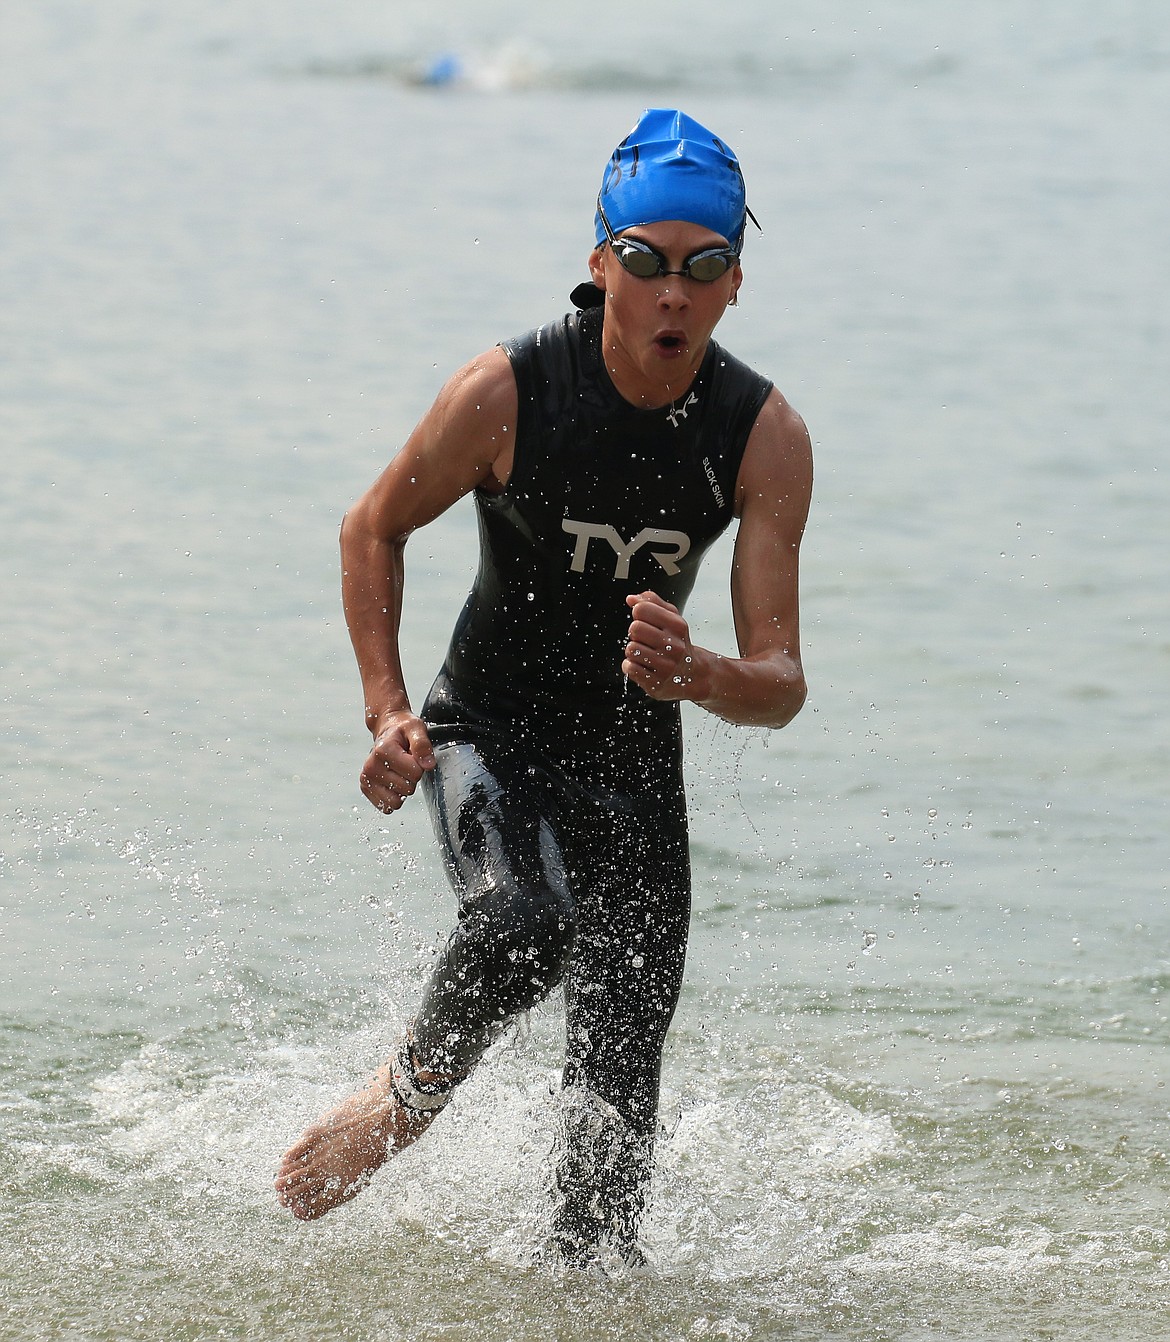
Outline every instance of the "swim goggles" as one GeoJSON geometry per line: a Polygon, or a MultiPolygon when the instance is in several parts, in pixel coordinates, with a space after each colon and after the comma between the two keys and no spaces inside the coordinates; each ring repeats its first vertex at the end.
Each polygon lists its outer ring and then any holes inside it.
{"type": "Polygon", "coordinates": [[[597,210],[605,231],[606,239],[620,265],[630,274],[645,279],[675,275],[684,276],[701,283],[711,283],[719,279],[740,260],[739,250],[725,247],[703,249],[688,256],[679,270],[667,270],[667,258],[643,241],[614,235],[598,196],[597,210]]]}

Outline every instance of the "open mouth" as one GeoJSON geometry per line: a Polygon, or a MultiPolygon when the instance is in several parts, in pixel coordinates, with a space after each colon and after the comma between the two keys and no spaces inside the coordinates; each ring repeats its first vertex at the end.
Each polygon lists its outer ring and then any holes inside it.
{"type": "Polygon", "coordinates": [[[681,349],[685,344],[684,339],[678,335],[667,333],[654,338],[656,347],[665,352],[670,352],[681,349]]]}

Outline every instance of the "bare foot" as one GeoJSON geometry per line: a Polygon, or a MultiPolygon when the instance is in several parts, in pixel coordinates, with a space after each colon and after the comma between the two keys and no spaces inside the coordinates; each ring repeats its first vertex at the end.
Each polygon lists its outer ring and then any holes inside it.
{"type": "Polygon", "coordinates": [[[362,1089],[320,1117],[285,1154],[274,1183],[278,1201],[300,1220],[316,1219],[360,1193],[388,1157],[415,1142],[429,1126],[438,1111],[420,1112],[406,1109],[395,1096],[391,1086],[391,1067],[386,1066],[378,1070],[362,1089]]]}

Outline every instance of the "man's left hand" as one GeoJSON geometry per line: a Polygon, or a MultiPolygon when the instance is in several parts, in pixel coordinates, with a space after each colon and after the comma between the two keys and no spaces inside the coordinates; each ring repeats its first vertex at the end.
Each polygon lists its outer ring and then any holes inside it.
{"type": "Polygon", "coordinates": [[[687,622],[677,608],[651,591],[625,597],[632,615],[622,668],[625,675],[653,698],[661,700],[678,700],[692,698],[690,688],[695,674],[694,651],[687,622]]]}

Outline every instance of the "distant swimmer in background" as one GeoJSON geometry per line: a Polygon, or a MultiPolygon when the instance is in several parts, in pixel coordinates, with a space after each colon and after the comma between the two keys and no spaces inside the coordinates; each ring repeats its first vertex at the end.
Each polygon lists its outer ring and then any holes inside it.
{"type": "Polygon", "coordinates": [[[548,62],[537,50],[520,41],[511,41],[492,51],[467,54],[450,51],[440,53],[422,65],[411,67],[407,77],[407,83],[433,89],[471,89],[479,93],[499,93],[532,88],[549,81],[548,62]]]}
{"type": "MultiPolygon", "coordinates": [[[[590,280],[572,292],[577,311],[483,353],[453,375],[394,460],[346,516],[342,528],[343,603],[362,681],[372,748],[361,772],[361,790],[377,809],[393,813],[421,786],[458,903],[458,918],[394,1056],[357,1091],[313,1124],[285,1155],[275,1182],[280,1203],[301,1219],[316,1219],[361,1192],[386,1159],[422,1137],[501,1031],[560,986],[565,1000],[564,1127],[556,1172],[550,1252],[569,1262],[589,1262],[604,1246],[633,1261],[652,1168],[662,1050],[682,982],[690,909],[690,870],[679,707],[684,699],[733,724],[782,728],[806,699],[798,635],[798,553],[811,498],[812,455],[806,426],[773,385],[716,344],[712,333],[741,288],[741,256],[749,214],[740,166],[728,144],[681,111],[656,109],[645,113],[607,162],[596,206],[590,280]],[[482,538],[479,571],[435,683],[418,714],[410,707],[397,645],[407,538],[473,491],[482,538]],[[683,610],[705,551],[737,519],[730,589],[738,656],[695,645],[683,610]]],[[[691,1084],[710,1090],[714,1061],[691,1058],[691,1084]]]]}

